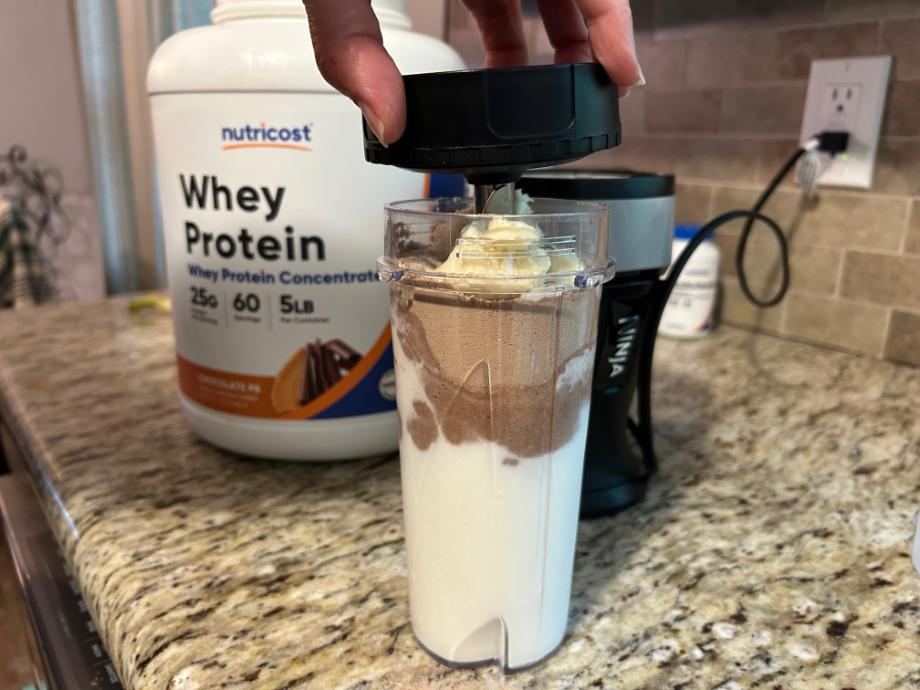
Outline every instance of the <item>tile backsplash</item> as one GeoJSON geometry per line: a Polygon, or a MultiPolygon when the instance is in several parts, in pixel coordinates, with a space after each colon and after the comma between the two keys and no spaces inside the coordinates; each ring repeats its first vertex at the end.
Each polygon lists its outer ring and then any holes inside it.
{"type": "MultiPolygon", "coordinates": [[[[920,365],[920,39],[920,0],[632,0],[637,50],[648,83],[621,102],[624,142],[621,147],[578,162],[577,167],[638,169],[674,173],[677,177],[677,221],[702,222],[723,211],[751,206],[762,188],[797,145],[811,60],[815,59],[890,54],[894,61],[873,187],[867,191],[820,188],[817,199],[806,199],[789,175],[766,209],[782,225],[790,241],[791,287],[785,301],[775,309],[759,310],[742,297],[735,272],[734,255],[742,222],[719,230],[723,282],[722,317],[727,322],[870,355],[920,365]]],[[[767,230],[754,228],[746,265],[752,289],[763,294],[777,285],[777,251],[767,230]]],[[[450,0],[448,21],[449,39],[471,66],[483,64],[478,35],[458,0],[450,0]]],[[[537,19],[526,19],[533,62],[552,62],[552,50],[537,19]]]]}

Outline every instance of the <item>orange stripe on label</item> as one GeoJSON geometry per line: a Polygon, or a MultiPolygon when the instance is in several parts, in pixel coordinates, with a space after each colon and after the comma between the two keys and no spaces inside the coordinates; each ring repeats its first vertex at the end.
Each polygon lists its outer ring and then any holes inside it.
{"type": "Polygon", "coordinates": [[[271,402],[271,391],[275,377],[254,376],[219,370],[198,365],[177,354],[178,375],[180,390],[190,399],[206,407],[231,414],[261,418],[272,418],[277,416],[271,402]]]}
{"type": "Polygon", "coordinates": [[[359,384],[385,353],[391,340],[391,331],[388,324],[366,355],[339,381],[328,390],[307,404],[289,412],[279,413],[272,404],[272,389],[275,383],[275,377],[249,375],[209,368],[197,364],[177,354],[179,386],[184,395],[195,402],[209,408],[226,413],[249,417],[268,419],[300,420],[307,419],[323,412],[342,399],[359,384]]]}
{"type": "Polygon", "coordinates": [[[366,356],[361,359],[352,369],[349,373],[327,391],[303,407],[281,416],[282,419],[306,419],[321,413],[340,400],[358,384],[364,377],[377,363],[384,353],[391,340],[391,329],[387,326],[366,356]]]}
{"type": "Polygon", "coordinates": [[[286,149],[307,152],[311,152],[312,148],[308,147],[282,143],[248,143],[244,144],[230,144],[222,146],[224,151],[228,151],[242,149],[262,148],[277,149],[286,149]]]}

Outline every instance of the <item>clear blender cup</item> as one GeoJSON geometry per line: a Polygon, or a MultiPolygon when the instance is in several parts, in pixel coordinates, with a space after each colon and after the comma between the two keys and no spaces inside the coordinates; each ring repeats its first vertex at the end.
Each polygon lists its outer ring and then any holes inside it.
{"type": "Polygon", "coordinates": [[[457,667],[496,662],[508,671],[535,664],[553,652],[564,638],[568,615],[601,286],[613,273],[607,258],[607,209],[603,206],[569,201],[535,200],[532,215],[474,215],[469,199],[437,199],[396,203],[388,207],[385,252],[378,265],[381,280],[389,284],[400,430],[401,469],[412,629],[420,645],[438,661],[457,667]]]}

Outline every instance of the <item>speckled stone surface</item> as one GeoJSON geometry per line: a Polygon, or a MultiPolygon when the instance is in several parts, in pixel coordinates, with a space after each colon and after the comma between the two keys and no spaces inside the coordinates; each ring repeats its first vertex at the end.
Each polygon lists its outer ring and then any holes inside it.
{"type": "Polygon", "coordinates": [[[177,409],[170,317],[156,311],[130,315],[122,299],[99,304],[56,306],[0,316],[0,382],[6,415],[30,455],[47,513],[74,569],[97,624],[126,686],[133,689],[250,688],[763,688],[886,689],[920,687],[920,577],[912,570],[909,551],[915,515],[920,503],[920,372],[727,328],[702,342],[661,342],[655,388],[661,470],[645,503],[623,515],[580,524],[569,633],[561,650],[541,667],[504,678],[495,668],[459,672],[437,665],[418,649],[409,630],[397,459],[385,458],[335,465],[280,464],[236,458],[195,440],[177,409]]]}

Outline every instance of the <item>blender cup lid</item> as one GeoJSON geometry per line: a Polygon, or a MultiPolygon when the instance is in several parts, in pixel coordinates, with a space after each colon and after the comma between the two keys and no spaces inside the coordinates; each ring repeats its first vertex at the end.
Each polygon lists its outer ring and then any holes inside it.
{"type": "Polygon", "coordinates": [[[410,75],[404,77],[407,102],[407,128],[401,139],[386,148],[381,144],[365,121],[364,126],[365,153],[367,161],[421,171],[460,172],[473,184],[499,184],[517,180],[524,171],[577,159],[594,152],[614,147],[620,143],[621,135],[618,107],[618,90],[601,66],[595,63],[572,64],[483,69],[410,75]]]}

